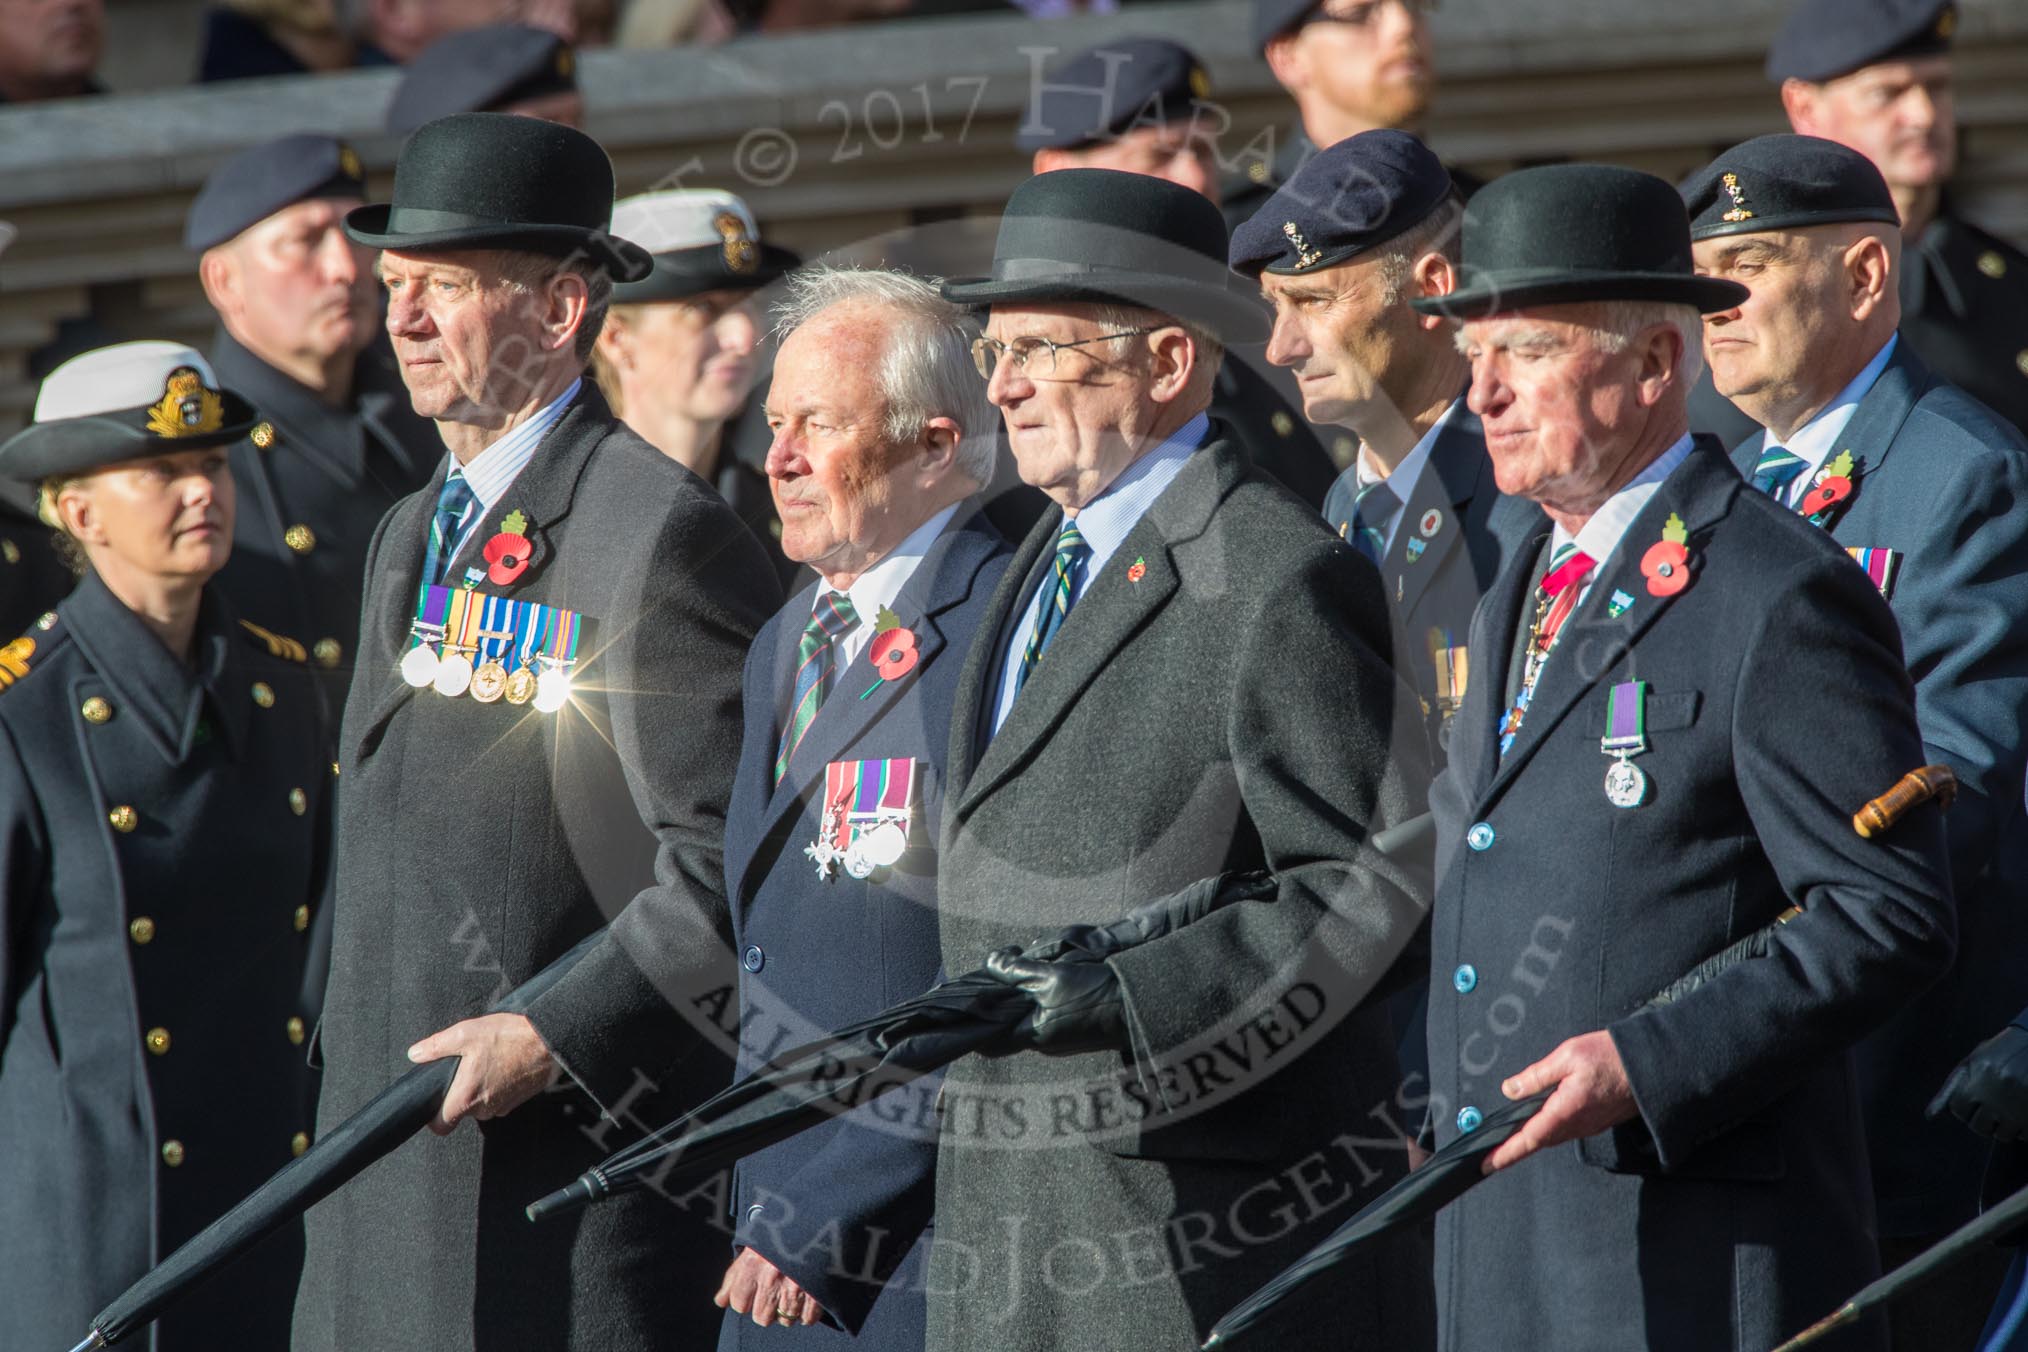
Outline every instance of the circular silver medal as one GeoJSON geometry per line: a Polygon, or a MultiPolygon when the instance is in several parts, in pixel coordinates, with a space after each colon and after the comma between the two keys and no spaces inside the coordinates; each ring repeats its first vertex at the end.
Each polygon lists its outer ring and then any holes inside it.
{"type": "Polygon", "coordinates": [[[554,667],[545,667],[538,676],[533,705],[539,712],[552,713],[563,708],[570,698],[572,685],[568,671],[554,667]]]}
{"type": "Polygon", "coordinates": [[[469,657],[463,652],[451,651],[441,658],[433,680],[434,687],[439,694],[449,697],[462,696],[470,686],[473,674],[473,667],[469,657]]]}
{"type": "Polygon", "coordinates": [[[907,848],[906,832],[900,824],[890,821],[882,823],[861,839],[858,846],[863,856],[873,865],[881,867],[891,867],[903,856],[907,848]]]}
{"type": "Polygon", "coordinates": [[[1605,779],[1605,791],[1609,801],[1616,807],[1627,809],[1639,806],[1644,799],[1647,788],[1647,778],[1642,771],[1625,758],[1615,762],[1609,769],[1605,779]]]}
{"type": "Polygon", "coordinates": [[[856,879],[863,880],[871,876],[877,866],[873,860],[869,858],[860,841],[855,841],[843,856],[844,868],[848,875],[856,879]]]}
{"type": "Polygon", "coordinates": [[[434,682],[439,660],[436,651],[427,644],[421,644],[407,652],[400,665],[401,675],[405,682],[412,687],[419,689],[429,686],[434,682]]]}

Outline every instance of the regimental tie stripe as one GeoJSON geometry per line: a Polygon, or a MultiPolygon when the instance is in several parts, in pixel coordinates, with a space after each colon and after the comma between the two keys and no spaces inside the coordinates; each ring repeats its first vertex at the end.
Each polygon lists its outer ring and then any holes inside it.
{"type": "Polygon", "coordinates": [[[820,596],[799,641],[799,659],[791,708],[774,768],[774,783],[780,784],[796,749],[832,687],[835,640],[846,633],[859,621],[856,611],[846,593],[832,591],[820,596]]]}
{"type": "Polygon", "coordinates": [[[1895,580],[1902,554],[1894,549],[1878,547],[1848,547],[1847,552],[1867,573],[1883,598],[1889,597],[1895,580]]]}
{"type": "Polygon", "coordinates": [[[1050,588],[1037,612],[1036,621],[1016,676],[1017,693],[1029,677],[1065,619],[1072,604],[1077,572],[1090,550],[1074,522],[1066,521],[1061,530],[1053,563],[1053,578],[1050,588]]]}

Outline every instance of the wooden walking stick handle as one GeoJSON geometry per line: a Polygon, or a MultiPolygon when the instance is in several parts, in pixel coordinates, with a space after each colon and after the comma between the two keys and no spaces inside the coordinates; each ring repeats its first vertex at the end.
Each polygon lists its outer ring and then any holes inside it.
{"type": "Polygon", "coordinates": [[[1957,780],[1951,767],[1945,764],[1933,764],[1911,771],[1889,790],[1866,804],[1853,818],[1854,829],[1863,838],[1874,839],[1884,834],[1910,811],[1933,798],[1946,810],[1953,801],[1957,787],[1957,780]]]}

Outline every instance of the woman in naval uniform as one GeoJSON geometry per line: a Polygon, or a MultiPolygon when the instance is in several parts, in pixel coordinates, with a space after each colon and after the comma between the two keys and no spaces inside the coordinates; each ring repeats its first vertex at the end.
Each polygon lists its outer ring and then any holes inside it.
{"type": "MultiPolygon", "coordinates": [[[[256,416],[191,348],[144,341],[100,349],[59,366],[41,386],[33,424],[0,446],[0,478],[37,487],[42,512],[82,576],[73,592],[0,652],[0,1308],[0,1348],[71,1347],[112,1297],[306,1148],[311,1117],[302,996],[308,919],[322,885],[332,769],[323,717],[301,646],[236,617],[208,584],[230,552],[235,503],[226,447],[249,432],[256,416]]],[[[151,1334],[153,1349],[286,1348],[301,1234],[282,1232],[168,1313],[151,1334]]]]}

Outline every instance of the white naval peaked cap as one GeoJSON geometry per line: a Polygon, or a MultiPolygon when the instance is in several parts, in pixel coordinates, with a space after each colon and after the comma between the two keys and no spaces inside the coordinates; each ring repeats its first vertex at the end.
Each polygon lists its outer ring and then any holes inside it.
{"type": "Polygon", "coordinates": [[[162,400],[169,377],[181,367],[194,370],[208,389],[218,389],[218,379],[206,359],[195,350],[182,344],[161,340],[142,340],[116,344],[81,354],[57,366],[41,383],[32,420],[42,423],[145,408],[162,400]]]}
{"type": "Polygon", "coordinates": [[[743,227],[745,238],[758,242],[759,234],[752,212],[742,199],[722,189],[652,191],[619,200],[614,206],[611,233],[636,243],[653,255],[721,244],[725,236],[715,223],[725,213],[735,216],[743,227]]]}

